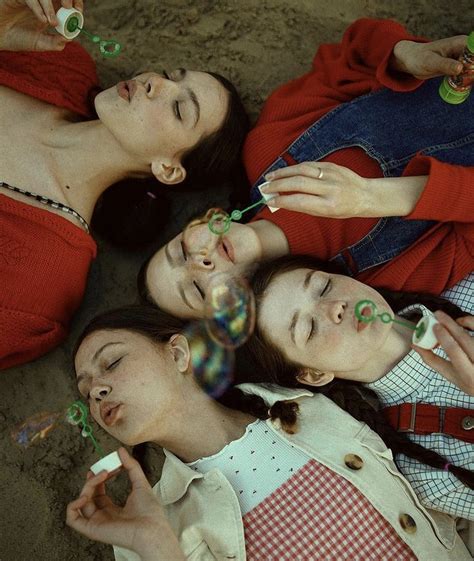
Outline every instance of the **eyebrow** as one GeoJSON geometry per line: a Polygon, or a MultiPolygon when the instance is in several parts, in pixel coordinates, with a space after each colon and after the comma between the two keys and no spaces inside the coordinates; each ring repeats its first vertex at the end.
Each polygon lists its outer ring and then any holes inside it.
{"type": "MultiPolygon", "coordinates": [[[[96,351],[92,358],[92,362],[96,362],[100,355],[106,348],[110,346],[123,344],[123,342],[110,342],[105,344],[96,351]]],[[[78,385],[83,379],[87,377],[87,374],[78,374],[76,381],[78,385]]]]}
{"type": "MultiPolygon", "coordinates": [[[[199,101],[195,93],[191,88],[187,87],[186,90],[192,103],[193,103],[195,110],[195,121],[193,127],[194,128],[199,121],[200,117],[200,106],[199,101]]],[[[177,70],[179,73],[179,79],[182,80],[186,77],[187,71],[183,68],[178,68],[177,70]]]]}

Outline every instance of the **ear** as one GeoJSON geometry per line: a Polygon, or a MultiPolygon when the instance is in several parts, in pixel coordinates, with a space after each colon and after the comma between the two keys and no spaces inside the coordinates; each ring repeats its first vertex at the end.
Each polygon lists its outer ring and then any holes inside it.
{"type": "Polygon", "coordinates": [[[180,162],[170,161],[156,160],[151,163],[151,170],[156,179],[162,183],[168,185],[174,185],[183,182],[186,177],[186,171],[180,162]]]}
{"type": "Polygon", "coordinates": [[[314,369],[308,368],[301,369],[296,377],[298,381],[302,384],[313,386],[322,386],[327,384],[331,382],[334,378],[334,373],[330,372],[324,373],[314,369]]]}
{"type": "Polygon", "coordinates": [[[190,364],[191,356],[187,338],[180,334],[175,334],[170,338],[169,343],[171,352],[177,368],[179,372],[184,373],[188,371],[190,364]]]}

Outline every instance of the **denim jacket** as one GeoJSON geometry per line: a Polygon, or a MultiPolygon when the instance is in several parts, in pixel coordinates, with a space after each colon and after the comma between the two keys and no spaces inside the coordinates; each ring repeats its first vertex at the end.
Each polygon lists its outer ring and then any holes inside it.
{"type": "MultiPolygon", "coordinates": [[[[251,191],[251,199],[253,203],[262,198],[257,186],[266,181],[264,177],[268,172],[288,166],[288,160],[293,162],[320,161],[335,151],[351,147],[360,147],[370,157],[378,162],[385,177],[399,177],[415,155],[422,154],[434,157],[443,162],[465,166],[474,166],[474,99],[455,106],[449,105],[442,100],[438,93],[440,78],[427,81],[414,91],[400,93],[384,88],[340,105],[325,115],[306,130],[290,145],[285,154],[280,155],[256,182],[251,191]]],[[[354,267],[359,273],[393,259],[410,246],[436,223],[429,220],[408,220],[402,217],[381,217],[369,233],[356,243],[331,257],[348,275],[353,276],[354,267]]]]}
{"type": "MultiPolygon", "coordinates": [[[[296,400],[300,407],[299,431],[291,436],[269,420],[267,424],[269,428],[322,464],[345,478],[361,491],[409,546],[420,561],[470,561],[471,557],[456,532],[454,519],[447,515],[427,510],[422,506],[409,484],[395,466],[391,452],[379,437],[366,425],[356,420],[324,396],[304,390],[296,390],[261,384],[244,384],[239,387],[246,392],[260,395],[270,405],[279,400],[296,400]],[[363,459],[363,468],[355,472],[345,465],[343,458],[348,453],[356,454],[363,459]],[[416,522],[416,532],[408,534],[402,528],[398,518],[403,514],[409,514],[416,522]]],[[[153,488],[159,498],[188,561],[234,560],[242,561],[246,559],[243,523],[238,500],[230,484],[220,471],[215,469],[203,474],[194,471],[166,449],[161,480],[153,488]]],[[[139,561],[139,557],[130,551],[114,547],[116,561],[139,561]]]]}

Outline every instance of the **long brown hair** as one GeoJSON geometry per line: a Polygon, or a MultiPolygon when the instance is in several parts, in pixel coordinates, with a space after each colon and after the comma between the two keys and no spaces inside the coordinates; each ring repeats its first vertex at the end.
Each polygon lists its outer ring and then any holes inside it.
{"type": "MultiPolygon", "coordinates": [[[[257,323],[254,333],[243,348],[239,349],[237,363],[236,382],[273,383],[288,387],[308,389],[316,393],[322,393],[355,418],[369,425],[395,454],[402,453],[434,468],[444,469],[445,467],[470,488],[474,488],[474,473],[467,469],[450,464],[447,459],[435,452],[413,442],[404,434],[396,431],[387,421],[381,411],[382,407],[377,394],[360,383],[347,380],[335,380],[325,386],[318,387],[303,385],[296,379],[302,367],[286,358],[277,346],[271,343],[259,328],[257,323]]],[[[260,266],[254,275],[251,283],[255,296],[257,308],[271,282],[277,275],[302,268],[321,270],[335,274],[342,274],[336,265],[307,256],[286,256],[260,266]]],[[[428,294],[393,292],[386,290],[379,290],[391,307],[396,312],[411,304],[418,303],[433,309],[441,309],[454,318],[464,315],[461,309],[445,299],[428,294]]]]}

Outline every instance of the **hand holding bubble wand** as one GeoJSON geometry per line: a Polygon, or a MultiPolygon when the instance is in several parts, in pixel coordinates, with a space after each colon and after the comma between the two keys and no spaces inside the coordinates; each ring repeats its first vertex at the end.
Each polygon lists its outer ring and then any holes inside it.
{"type": "Polygon", "coordinates": [[[71,40],[78,36],[81,33],[88,37],[93,43],[98,44],[101,54],[105,57],[109,58],[117,56],[121,51],[121,46],[116,40],[103,40],[98,35],[94,35],[83,29],[84,17],[80,11],[73,8],[65,8],[63,7],[58,10],[57,15],[58,24],[55,29],[67,39],[71,40]]]}
{"type": "MultiPolygon", "coordinates": [[[[261,193],[263,197],[255,203],[241,210],[233,210],[230,215],[226,212],[220,210],[215,212],[209,219],[208,226],[211,232],[217,235],[223,235],[229,230],[232,221],[240,221],[243,214],[260,205],[266,204],[270,200],[278,195],[278,193],[268,194],[261,193]]],[[[259,185],[259,190],[270,183],[268,182],[259,185]]],[[[278,208],[269,206],[269,209],[274,213],[278,208]]]]}
{"type": "Polygon", "coordinates": [[[355,314],[358,320],[364,323],[369,323],[379,319],[384,323],[395,323],[403,326],[413,331],[412,342],[419,347],[426,349],[433,349],[439,344],[433,331],[433,327],[439,323],[433,315],[423,316],[416,325],[399,320],[391,316],[388,312],[378,313],[377,308],[374,302],[370,300],[360,300],[355,307],[355,314]]]}
{"type": "Polygon", "coordinates": [[[69,424],[80,427],[82,438],[89,438],[101,459],[92,465],[90,469],[95,475],[104,470],[110,473],[120,468],[122,464],[117,452],[113,452],[105,456],[104,451],[93,435],[92,428],[88,422],[88,408],[83,402],[78,400],[72,403],[65,412],[53,413],[41,413],[29,418],[25,421],[13,429],[11,434],[13,439],[24,448],[28,448],[32,444],[45,437],[64,420],[69,424]]]}

